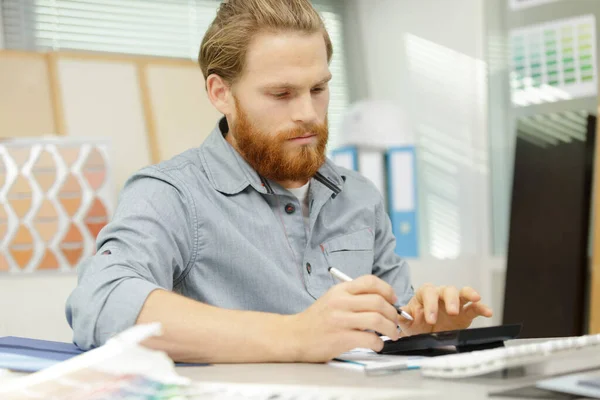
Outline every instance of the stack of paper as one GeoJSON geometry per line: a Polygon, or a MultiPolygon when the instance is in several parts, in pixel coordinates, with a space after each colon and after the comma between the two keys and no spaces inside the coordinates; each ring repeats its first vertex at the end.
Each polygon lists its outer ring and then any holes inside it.
{"type": "Polygon", "coordinates": [[[354,369],[362,371],[369,375],[374,375],[415,369],[419,369],[419,361],[425,357],[417,356],[381,355],[369,349],[364,349],[358,348],[342,354],[329,364],[333,366],[354,369]]]}

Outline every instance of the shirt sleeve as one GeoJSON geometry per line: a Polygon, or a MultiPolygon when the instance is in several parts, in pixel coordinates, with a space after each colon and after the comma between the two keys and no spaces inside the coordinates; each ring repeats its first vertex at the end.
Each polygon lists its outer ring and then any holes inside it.
{"type": "Polygon", "coordinates": [[[383,197],[375,207],[376,225],[374,243],[374,257],[373,274],[379,277],[390,284],[394,289],[400,305],[406,305],[414,295],[408,263],[395,253],[396,243],[396,239],[392,231],[391,221],[384,208],[383,197]]]}
{"type": "Polygon", "coordinates": [[[66,317],[73,330],[75,344],[86,350],[103,344],[112,336],[134,325],[147,296],[156,289],[172,290],[175,282],[183,276],[189,265],[193,263],[197,232],[196,216],[183,187],[179,186],[166,174],[151,167],[135,175],[127,182],[120,196],[118,207],[112,220],[99,234],[97,240],[97,253],[82,262],[78,271],[78,284],[68,299],[66,306],[66,317]]]}

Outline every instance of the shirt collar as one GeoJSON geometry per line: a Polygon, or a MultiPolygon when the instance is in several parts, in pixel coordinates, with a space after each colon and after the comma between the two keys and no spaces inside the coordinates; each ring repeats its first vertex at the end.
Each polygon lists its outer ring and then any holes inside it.
{"type": "MultiPolygon", "coordinates": [[[[243,191],[246,187],[251,186],[260,193],[273,193],[272,186],[267,179],[261,177],[235,149],[224,138],[230,129],[224,116],[215,127],[202,146],[201,153],[202,162],[207,172],[208,179],[216,190],[223,193],[232,195],[243,191]]],[[[345,178],[331,160],[328,159],[313,178],[328,188],[337,195],[341,191],[345,178]]]]}

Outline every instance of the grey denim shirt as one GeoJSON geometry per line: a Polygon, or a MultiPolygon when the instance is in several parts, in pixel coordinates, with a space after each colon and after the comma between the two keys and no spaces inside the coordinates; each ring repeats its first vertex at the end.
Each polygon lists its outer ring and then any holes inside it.
{"type": "Polygon", "coordinates": [[[395,241],[381,195],[372,183],[356,172],[340,168],[328,160],[311,180],[309,195],[310,226],[306,228],[299,200],[283,187],[258,175],[224,138],[228,130],[226,119],[222,119],[204,143],[169,160],[143,169],[130,178],[121,193],[114,217],[97,238],[97,253],[84,261],[78,269],[78,285],[67,300],[66,317],[74,332],[74,343],[84,349],[100,346],[113,335],[133,325],[148,295],[159,288],[172,291],[204,303],[224,308],[288,314],[301,312],[337,283],[328,272],[328,267],[334,266],[353,278],[372,273],[393,285],[401,304],[406,304],[413,295],[407,263],[394,253],[395,241]]]}

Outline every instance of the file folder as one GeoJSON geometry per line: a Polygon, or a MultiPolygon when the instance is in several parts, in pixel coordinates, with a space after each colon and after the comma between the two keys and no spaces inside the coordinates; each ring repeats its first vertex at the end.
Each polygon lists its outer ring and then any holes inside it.
{"type": "Polygon", "coordinates": [[[337,165],[352,170],[357,171],[370,180],[378,189],[384,198],[386,197],[385,151],[357,146],[347,146],[333,151],[331,159],[337,165]]]}
{"type": "Polygon", "coordinates": [[[399,256],[407,258],[417,258],[419,254],[417,210],[417,187],[416,164],[416,151],[414,146],[404,146],[389,149],[387,155],[389,213],[392,223],[393,232],[396,238],[396,252],[399,256]]]}
{"type": "MultiPolygon", "coordinates": [[[[0,368],[23,372],[36,372],[63,361],[67,360],[85,352],[71,343],[67,343],[26,338],[10,336],[5,337],[0,337],[0,368]]],[[[190,364],[178,363],[177,366],[203,366],[209,364],[190,364]]]]}
{"type": "Polygon", "coordinates": [[[331,160],[337,165],[350,170],[358,171],[358,149],[354,146],[347,146],[340,148],[336,149],[331,152],[331,160]]]}

